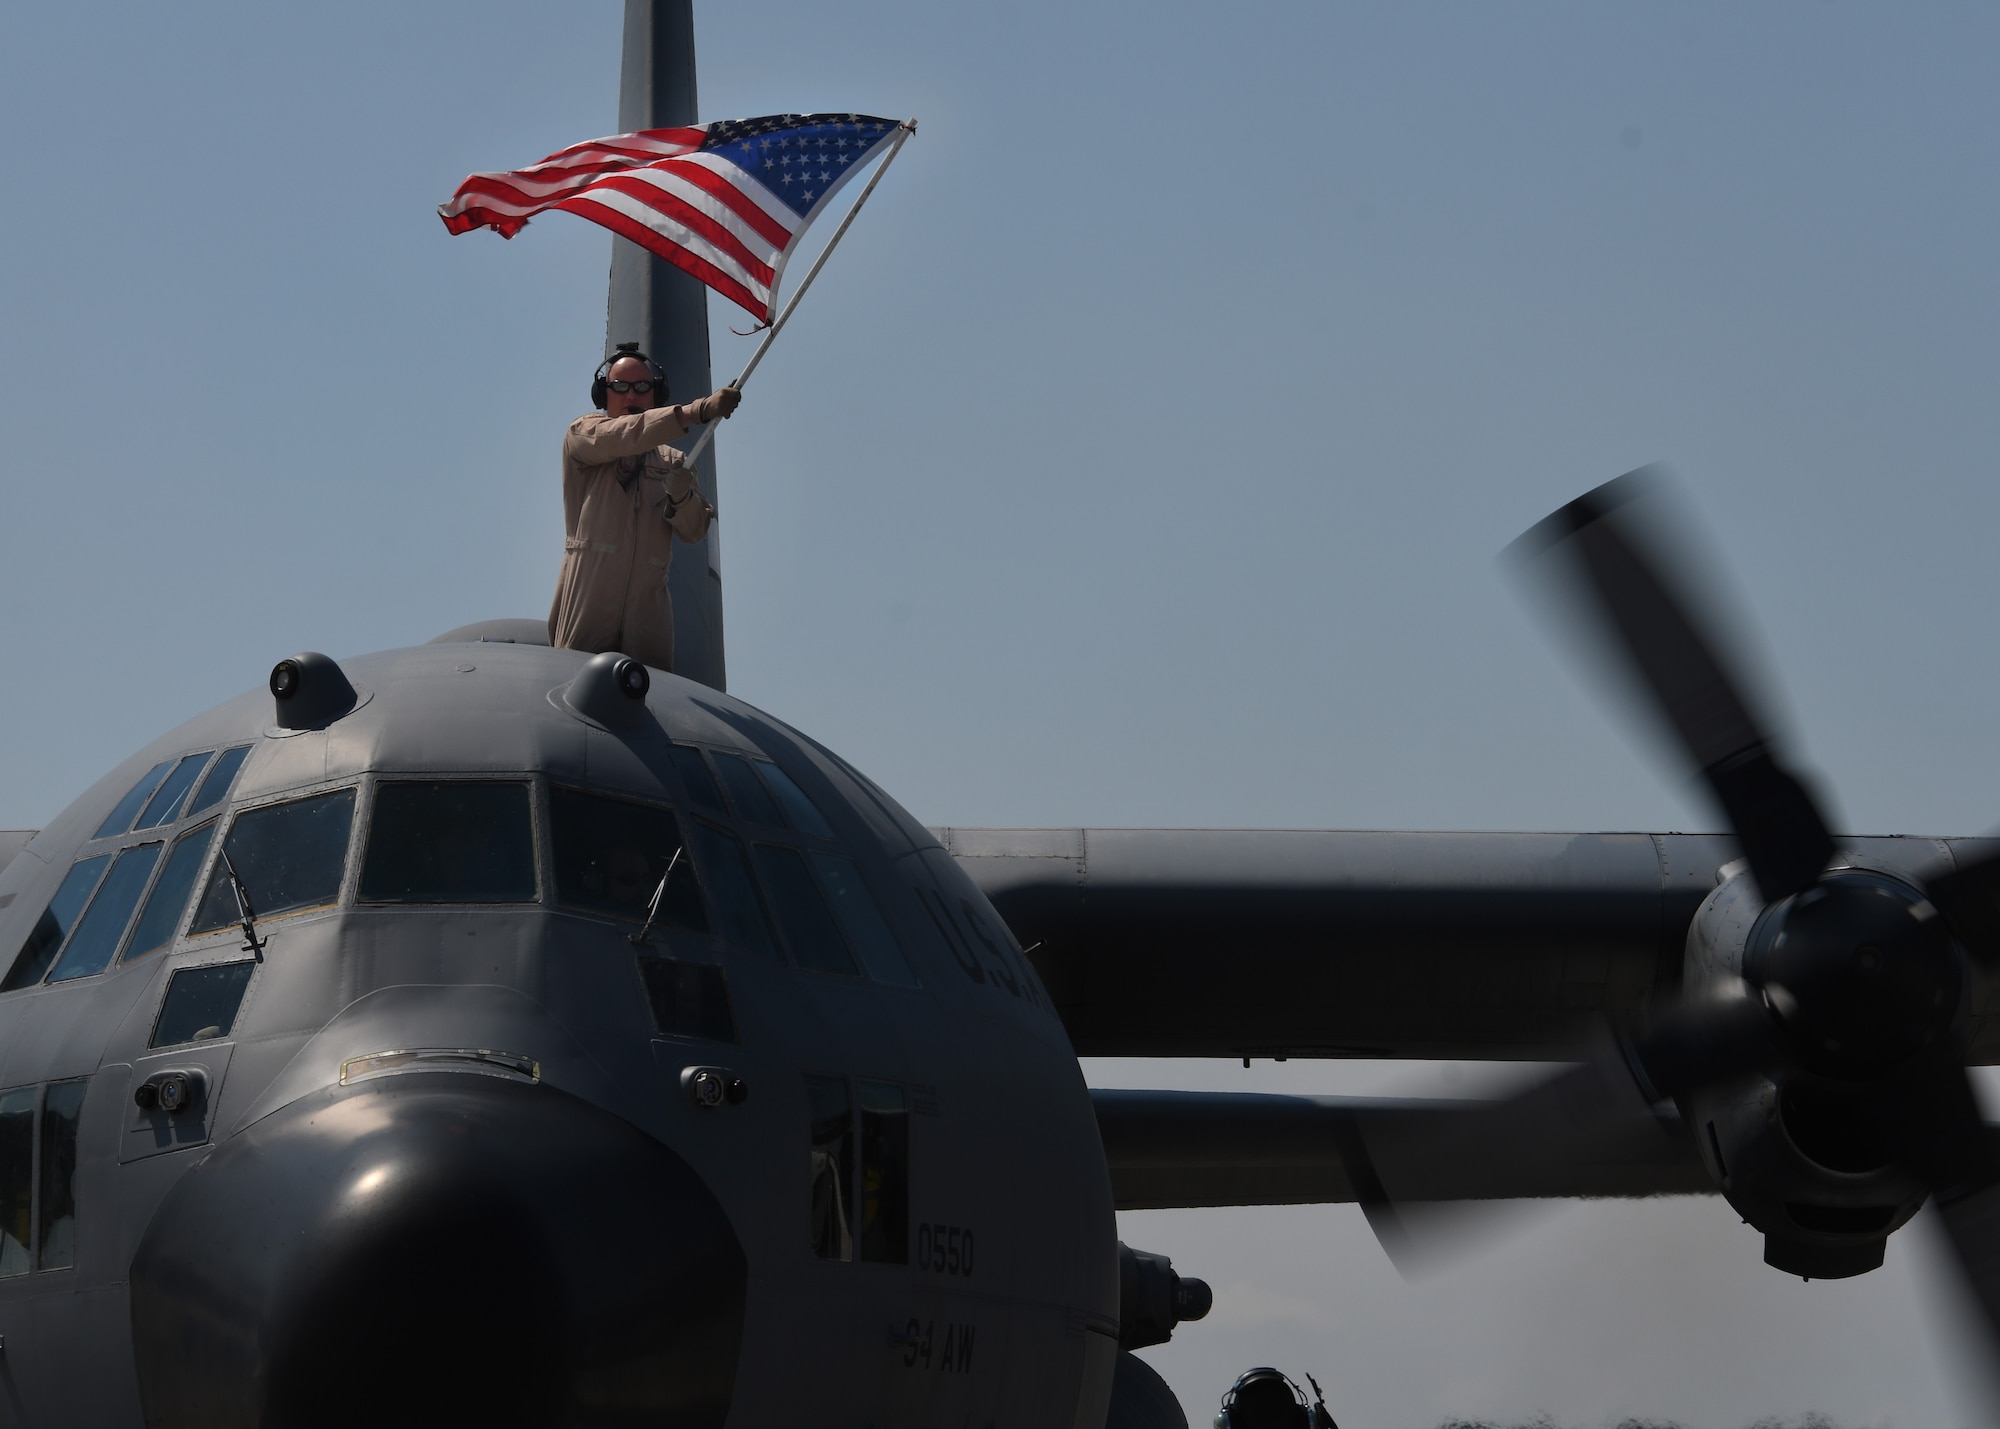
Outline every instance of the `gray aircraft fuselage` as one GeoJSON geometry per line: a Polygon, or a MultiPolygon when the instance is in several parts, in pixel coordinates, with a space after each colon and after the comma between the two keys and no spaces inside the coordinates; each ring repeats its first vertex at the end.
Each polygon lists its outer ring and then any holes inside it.
{"type": "Polygon", "coordinates": [[[0,998],[0,1423],[55,1426],[374,1422],[973,1425],[1101,1423],[1119,1331],[1118,1257],[1110,1185],[1090,1101],[1062,1022],[1001,918],[921,825],[829,751],[738,699],[665,675],[629,708],[565,695],[589,657],[528,644],[452,641],[345,661],[358,703],[320,728],[281,728],[271,693],[244,694],[177,728],[114,769],[0,869],[0,962],[21,955],[0,998]],[[229,866],[256,907],[261,952],[246,947],[229,866]],[[423,1367],[433,1389],[398,1389],[423,1367]]]}

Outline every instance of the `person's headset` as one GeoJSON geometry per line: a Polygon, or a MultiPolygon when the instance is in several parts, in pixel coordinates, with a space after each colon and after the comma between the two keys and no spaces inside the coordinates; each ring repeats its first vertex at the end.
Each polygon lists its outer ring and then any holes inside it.
{"type": "Polygon", "coordinates": [[[1278,1370],[1269,1366],[1253,1368],[1239,1377],[1225,1396],[1213,1422],[1216,1429],[1337,1429],[1314,1380],[1313,1385],[1318,1402],[1309,1403],[1303,1391],[1278,1370]]]}
{"type": "Polygon", "coordinates": [[[595,371],[591,388],[591,399],[597,409],[606,409],[608,396],[608,374],[611,367],[624,358],[633,358],[643,362],[653,382],[656,396],[655,406],[664,406],[668,392],[664,371],[640,349],[637,342],[618,343],[614,352],[603,361],[595,371]]]}

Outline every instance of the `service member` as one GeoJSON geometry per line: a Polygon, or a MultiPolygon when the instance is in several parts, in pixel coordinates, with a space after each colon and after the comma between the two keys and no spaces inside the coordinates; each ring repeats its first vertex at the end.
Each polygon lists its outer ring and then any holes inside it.
{"type": "Polygon", "coordinates": [[[551,645],[597,653],[616,650],[659,670],[673,669],[674,625],[667,579],[674,535],[689,543],[702,541],[715,514],[669,440],[682,438],[690,427],[730,416],[740,401],[740,391],[727,386],[693,403],[666,407],[664,374],[632,343],[625,343],[595,373],[591,397],[600,410],[571,422],[562,447],[566,547],[548,625],[551,645]]]}

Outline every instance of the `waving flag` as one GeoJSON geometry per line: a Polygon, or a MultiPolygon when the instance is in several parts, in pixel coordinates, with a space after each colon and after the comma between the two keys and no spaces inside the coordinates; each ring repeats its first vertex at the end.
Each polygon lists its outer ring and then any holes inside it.
{"type": "Polygon", "coordinates": [[[619,135],[572,146],[521,170],[470,175],[438,212],[453,234],[488,226],[509,239],[534,215],[557,209],[594,221],[670,262],[769,324],[775,315],[777,287],[787,261],[807,227],[846,180],[891,143],[904,126],[898,121],[850,113],[771,116],[619,135]]]}

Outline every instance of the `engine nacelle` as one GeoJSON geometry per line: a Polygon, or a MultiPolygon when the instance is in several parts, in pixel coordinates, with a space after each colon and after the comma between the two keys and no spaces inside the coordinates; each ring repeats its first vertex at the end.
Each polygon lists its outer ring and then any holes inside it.
{"type": "MultiPolygon", "coordinates": [[[[1680,1105],[1710,1172],[1730,1206],[1765,1236],[1765,1262],[1779,1269],[1808,1278],[1839,1278],[1864,1273],[1882,1264],[1887,1236],[1914,1216],[1927,1195],[1925,1186],[1897,1165],[1867,1107],[1875,1089],[1867,1079],[1793,1069],[1771,1076],[1756,1074],[1694,1092],[1680,1105]]],[[[1703,904],[1690,927],[1684,963],[1684,996],[1696,999],[1748,993],[1783,1007],[1784,988],[1758,984],[1758,959],[1780,935],[1789,902],[1767,908],[1742,863],[1723,867],[1719,885],[1703,904]]],[[[1852,863],[1848,882],[1867,890],[1877,884],[1907,887],[1886,870],[1852,863]]]]}

